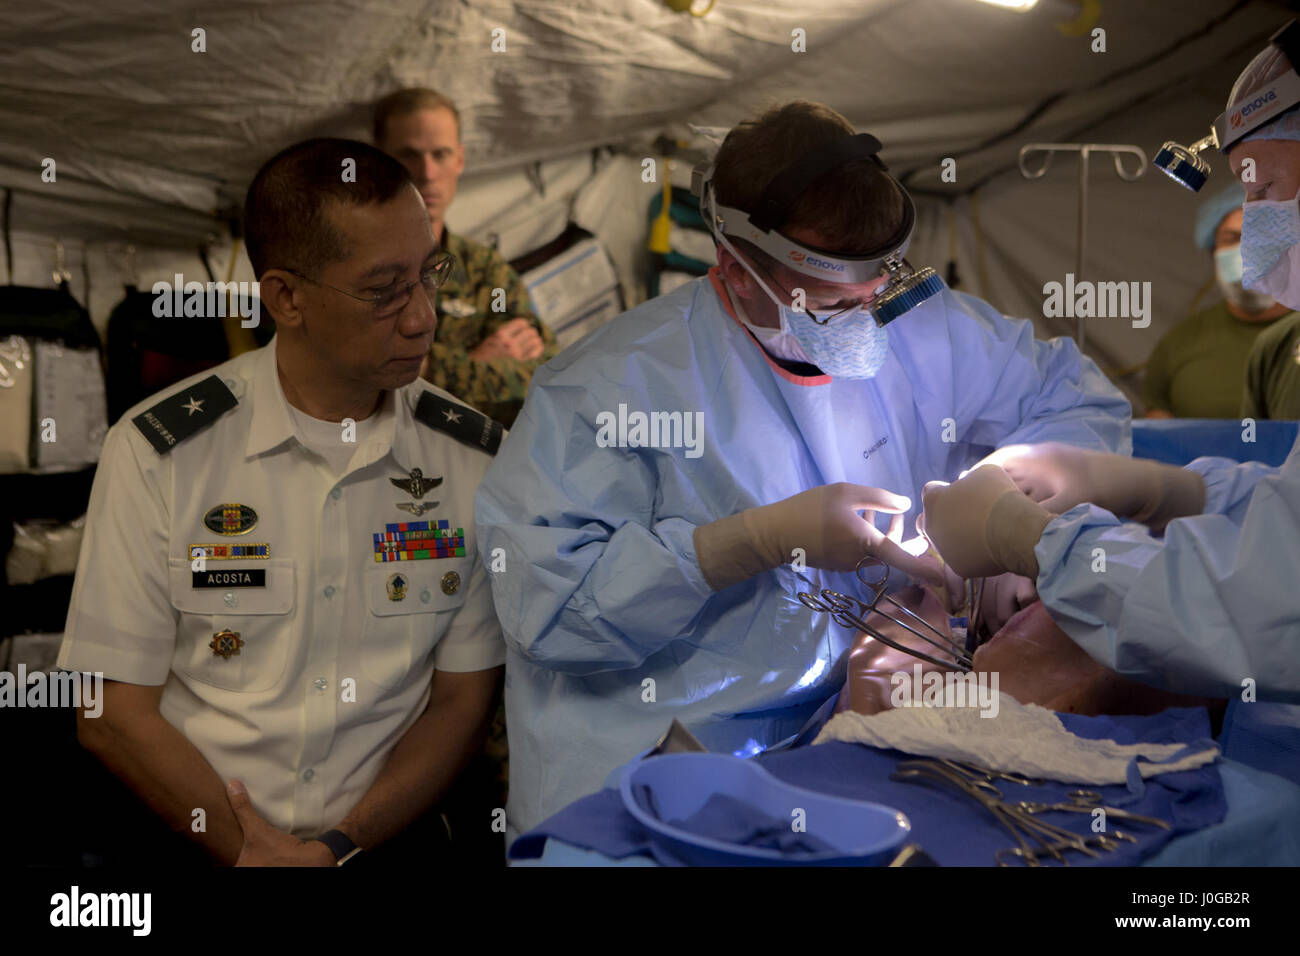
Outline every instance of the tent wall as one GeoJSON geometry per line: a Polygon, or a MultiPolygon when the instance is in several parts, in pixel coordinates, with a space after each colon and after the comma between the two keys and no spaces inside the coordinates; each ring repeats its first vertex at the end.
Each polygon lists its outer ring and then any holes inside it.
{"type": "MultiPolygon", "coordinates": [[[[252,0],[235,8],[202,4],[181,13],[157,4],[108,4],[100,17],[67,0],[15,9],[0,35],[0,187],[14,188],[16,281],[48,285],[53,239],[63,238],[74,292],[82,294],[81,241],[89,242],[90,314],[102,325],[124,279],[124,244],[136,244],[138,280],[205,277],[194,250],[208,234],[224,234],[217,211],[235,209],[256,166],[275,149],[310,135],[365,136],[369,104],[380,94],[407,83],[438,85],[461,105],[469,166],[448,222],[471,237],[496,240],[508,258],[543,244],[572,219],[600,236],[616,265],[630,305],[643,294],[646,207],[658,184],[642,182],[640,165],[655,134],[691,123],[727,127],[770,104],[801,97],[827,102],[885,142],[885,159],[916,193],[923,214],[911,259],[943,268],[953,252],[966,287],[1010,314],[1032,317],[1043,336],[1073,331],[1044,317],[1042,287],[1074,270],[1076,158],[1060,155],[1044,179],[1026,183],[1015,168],[1016,150],[1030,141],[1134,143],[1152,155],[1164,139],[1194,140],[1221,109],[1234,77],[1295,5],[1262,0],[1101,0],[1107,50],[1056,29],[1066,4],[1050,0],[1023,16],[970,0],[721,0],[707,18],[681,17],[652,0],[517,0],[508,4],[414,0],[362,5],[322,0],[307,7],[252,0]],[[207,30],[208,53],[192,53],[188,36],[196,25],[207,30]],[[57,186],[38,178],[45,157],[60,161],[57,186]],[[957,159],[957,182],[939,179],[942,158],[957,159]],[[496,29],[504,30],[505,50],[491,48],[496,29]],[[791,49],[800,32],[807,52],[791,49]]],[[[1089,322],[1089,351],[1110,371],[1143,362],[1161,333],[1183,317],[1210,276],[1208,256],[1194,249],[1189,235],[1197,200],[1150,169],[1138,183],[1122,183],[1099,157],[1092,170],[1086,279],[1150,282],[1154,301],[1150,328],[1108,318],[1089,322]]],[[[228,272],[229,240],[216,240],[210,258],[220,279],[228,272]]],[[[1226,181],[1226,163],[1216,156],[1209,192],[1226,181]]],[[[252,278],[241,261],[234,278],[252,278]]]]}

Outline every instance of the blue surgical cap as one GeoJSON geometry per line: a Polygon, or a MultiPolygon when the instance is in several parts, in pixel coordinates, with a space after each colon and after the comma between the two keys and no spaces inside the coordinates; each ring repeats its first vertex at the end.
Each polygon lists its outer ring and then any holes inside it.
{"type": "Polygon", "coordinates": [[[1206,250],[1213,249],[1217,228],[1224,218],[1235,209],[1243,206],[1245,199],[1245,190],[1242,184],[1234,180],[1228,187],[1204,201],[1198,209],[1195,222],[1194,235],[1197,247],[1206,250]]]}

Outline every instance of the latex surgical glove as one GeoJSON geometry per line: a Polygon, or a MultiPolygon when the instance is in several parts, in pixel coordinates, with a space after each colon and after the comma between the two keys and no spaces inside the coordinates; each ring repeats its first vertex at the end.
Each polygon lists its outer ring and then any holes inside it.
{"type": "Polygon", "coordinates": [[[1139,522],[1159,533],[1172,519],[1202,513],[1205,502],[1205,485],[1201,476],[1189,470],[1153,461],[1094,451],[1060,443],[1047,443],[1036,445],[1017,445],[999,449],[984,459],[983,463],[998,464],[1023,492],[1054,514],[1060,514],[1084,502],[1096,504],[1119,517],[1139,522]]]}
{"type": "Polygon", "coordinates": [[[717,591],[796,559],[795,549],[801,549],[806,566],[832,571],[853,571],[864,556],[871,555],[919,580],[936,587],[943,587],[946,579],[939,561],[930,555],[913,556],[901,547],[904,514],[912,507],[909,499],[882,489],[848,483],[822,485],[772,504],[753,508],[696,528],[693,537],[698,562],[708,584],[717,591]],[[876,511],[894,515],[887,535],[873,524],[876,511]]]}
{"type": "Polygon", "coordinates": [[[942,560],[941,556],[931,547],[930,553],[940,561],[944,578],[944,587],[934,589],[934,594],[945,607],[949,614],[957,614],[965,608],[966,602],[966,581],[942,560]]]}
{"type": "Polygon", "coordinates": [[[929,482],[923,490],[924,512],[918,526],[953,570],[964,577],[989,577],[1009,571],[1033,579],[1037,579],[1038,567],[1034,549],[1043,530],[1053,516],[1023,493],[1002,469],[994,465],[985,465],[974,469],[956,483],[929,482]]]}

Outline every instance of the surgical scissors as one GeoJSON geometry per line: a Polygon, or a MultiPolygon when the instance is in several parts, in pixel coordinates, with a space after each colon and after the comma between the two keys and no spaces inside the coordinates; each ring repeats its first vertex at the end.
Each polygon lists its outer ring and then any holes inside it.
{"type": "Polygon", "coordinates": [[[799,592],[797,596],[800,602],[809,609],[828,613],[841,626],[862,631],[886,645],[927,662],[946,668],[956,665],[961,671],[969,671],[973,668],[972,658],[964,646],[958,644],[923,618],[901,604],[885,592],[890,572],[889,564],[880,559],[868,554],[858,562],[854,572],[858,579],[872,594],[871,601],[866,601],[829,589],[823,589],[818,596],[808,592],[799,592]],[[865,619],[873,612],[877,613],[945,653],[952,654],[952,661],[937,658],[921,650],[907,646],[884,635],[865,619]],[[879,605],[886,600],[896,608],[931,632],[938,640],[934,640],[902,620],[881,609],[879,605]],[[878,581],[871,581],[863,576],[864,569],[877,566],[882,570],[878,581]]]}

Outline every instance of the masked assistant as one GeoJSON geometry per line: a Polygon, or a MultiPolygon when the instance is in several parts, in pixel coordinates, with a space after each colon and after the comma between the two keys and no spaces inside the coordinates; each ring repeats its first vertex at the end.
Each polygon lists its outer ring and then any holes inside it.
{"type": "Polygon", "coordinates": [[[1229,186],[1202,202],[1197,211],[1194,232],[1196,247],[1213,253],[1216,284],[1227,302],[1248,314],[1262,313],[1276,304],[1270,296],[1243,286],[1243,266],[1241,244],[1237,244],[1215,250],[1216,235],[1220,225],[1229,214],[1243,207],[1245,200],[1245,188],[1234,180],[1229,186]]]}
{"type": "Polygon", "coordinates": [[[1243,284],[1243,267],[1242,248],[1239,243],[1219,250],[1214,253],[1216,284],[1227,302],[1249,315],[1257,315],[1266,311],[1276,305],[1276,300],[1266,293],[1245,288],[1243,284]]]}

